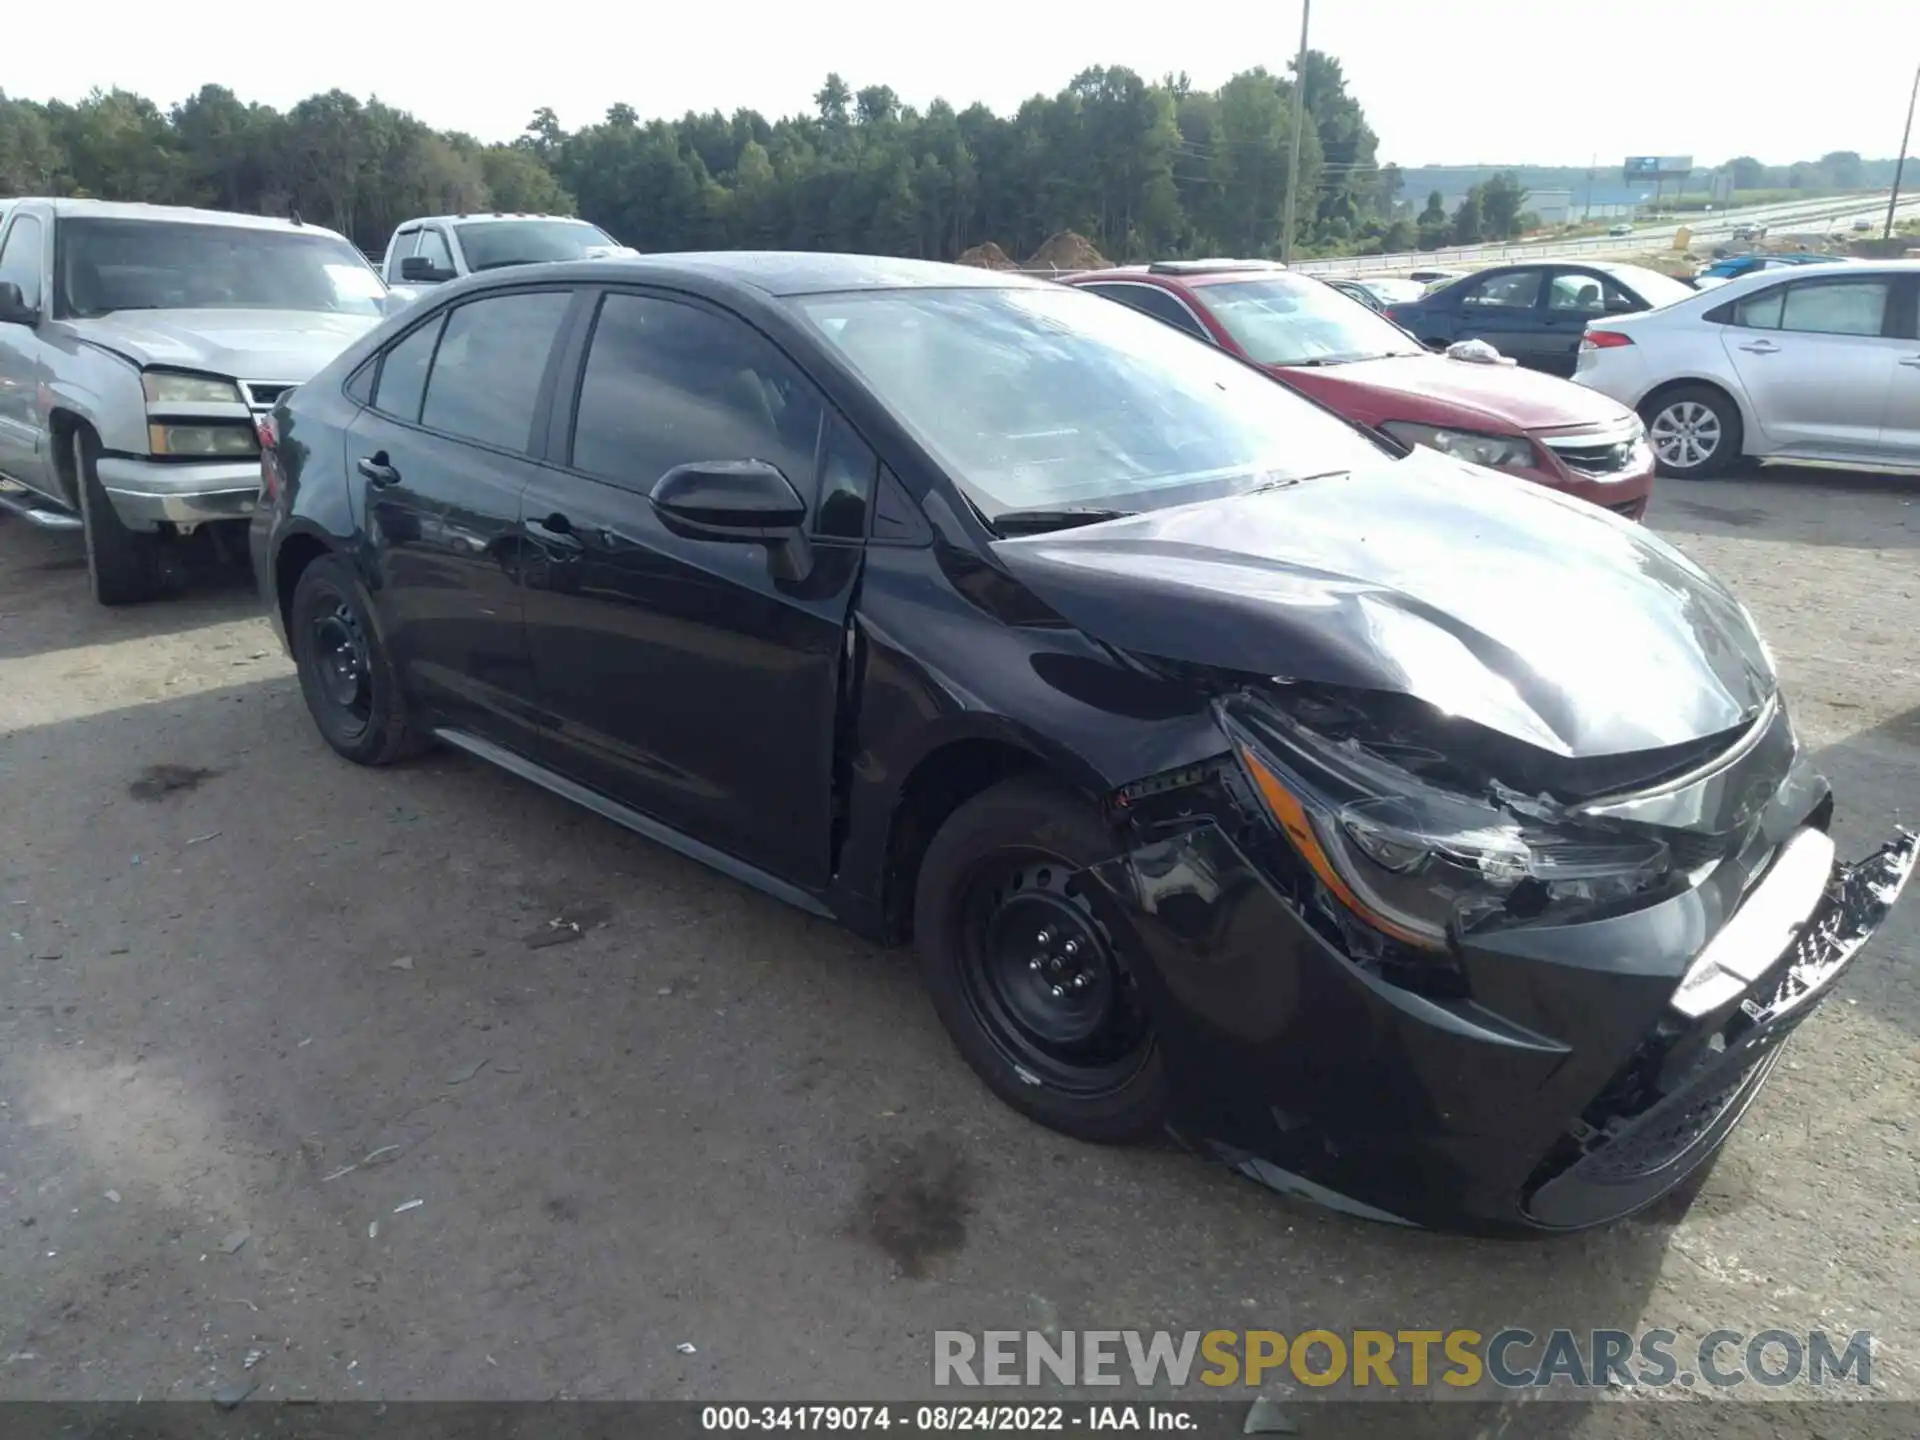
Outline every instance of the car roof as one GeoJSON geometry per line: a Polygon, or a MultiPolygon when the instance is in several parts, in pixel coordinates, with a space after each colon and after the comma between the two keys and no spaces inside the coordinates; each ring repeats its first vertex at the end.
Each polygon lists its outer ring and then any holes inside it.
{"type": "Polygon", "coordinates": [[[414,217],[400,223],[397,229],[404,230],[415,226],[434,223],[478,224],[492,222],[537,220],[579,224],[592,226],[592,222],[573,216],[528,212],[479,212],[414,217]]]}
{"type": "Polygon", "coordinates": [[[344,238],[331,229],[283,218],[206,209],[63,197],[19,197],[7,202],[10,208],[31,203],[48,205],[56,218],[94,217],[168,223],[213,225],[294,233],[309,233],[344,238]]]}
{"type": "Polygon", "coordinates": [[[927,288],[1051,288],[1048,281],[971,266],[872,255],[767,251],[716,251],[653,254],[502,268],[459,282],[463,291],[527,281],[529,269],[537,269],[543,279],[588,280],[606,283],[622,280],[637,283],[696,282],[712,288],[742,287],[780,298],[849,291],[927,288]]]}

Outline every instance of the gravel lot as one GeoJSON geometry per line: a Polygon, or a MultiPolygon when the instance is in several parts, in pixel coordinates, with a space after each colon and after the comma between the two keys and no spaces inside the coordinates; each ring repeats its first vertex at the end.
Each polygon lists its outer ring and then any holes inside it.
{"type": "MultiPolygon", "coordinates": [[[[0,519],[0,1397],[203,1399],[245,1375],[257,1398],[908,1398],[928,1395],[934,1329],[1460,1326],[1872,1329],[1880,1392],[1920,1400],[1920,1210],[1914,1150],[1920,1075],[1920,902],[1910,899],[1806,1030],[1690,1210],[1557,1243],[1498,1245],[1398,1232],[1309,1211],[1174,1150],[1099,1151],[1034,1129],[995,1102],[954,1055],[906,964],[478,763],[444,753],[384,774],[349,767],[323,748],[248,585],[210,580],[185,599],[115,614],[88,602],[79,540],[0,519]]],[[[1859,854],[1920,811],[1920,671],[1913,636],[1920,483],[1769,470],[1766,476],[1663,490],[1652,523],[1736,587],[1771,638],[1802,729],[1839,791],[1842,852],[1859,854]]],[[[1627,1433],[1734,1434],[1727,1406],[1646,1404],[1627,1433]]],[[[1606,1407],[1558,1405],[1514,1434],[1598,1434],[1606,1407]]]]}

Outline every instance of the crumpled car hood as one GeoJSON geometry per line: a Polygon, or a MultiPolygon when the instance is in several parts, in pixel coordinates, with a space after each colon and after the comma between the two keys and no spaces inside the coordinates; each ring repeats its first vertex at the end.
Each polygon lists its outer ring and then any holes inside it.
{"type": "Polygon", "coordinates": [[[1769,658],[1744,609],[1721,585],[1645,528],[1508,477],[1418,451],[1359,472],[1047,534],[996,541],[992,548],[1014,577],[1075,626],[1106,643],[1139,654],[1257,675],[1411,694],[1453,714],[1561,756],[1612,755],[1696,741],[1751,721],[1776,688],[1769,658]]]}
{"type": "Polygon", "coordinates": [[[355,340],[381,322],[384,316],[298,311],[203,309],[199,310],[129,311],[67,322],[77,337],[128,358],[137,365],[179,368],[253,381],[302,384],[355,340]]]}

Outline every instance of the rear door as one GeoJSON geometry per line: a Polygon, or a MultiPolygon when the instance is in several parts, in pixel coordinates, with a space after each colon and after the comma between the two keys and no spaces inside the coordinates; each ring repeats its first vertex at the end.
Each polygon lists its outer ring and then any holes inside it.
{"type": "Polygon", "coordinates": [[[532,455],[545,439],[559,338],[574,297],[572,290],[552,287],[496,292],[438,311],[388,348],[381,359],[371,402],[347,434],[348,479],[366,536],[378,619],[407,689],[441,722],[527,754],[534,750],[537,724],[521,587],[521,497],[535,471],[532,455]]]}
{"type": "Polygon", "coordinates": [[[1784,455],[1867,460],[1878,452],[1901,359],[1915,348],[1894,333],[1893,279],[1885,273],[1786,281],[1739,301],[1720,337],[1771,450],[1784,455]]]}
{"type": "Polygon", "coordinates": [[[1896,365],[1889,391],[1879,447],[1889,460],[1904,465],[1920,465],[1920,274],[1908,273],[1897,278],[1893,298],[1893,320],[1887,329],[1900,342],[1896,350],[1896,365]]]}
{"type": "MultiPolygon", "coordinates": [[[[57,496],[48,446],[47,428],[39,398],[45,348],[36,328],[18,324],[0,324],[0,474],[57,496]]],[[[48,299],[43,293],[46,228],[41,217],[16,210],[0,220],[0,280],[17,284],[27,305],[46,311],[48,299]]]]}
{"type": "Polygon", "coordinates": [[[739,316],[683,296],[608,290],[563,393],[578,396],[573,425],[556,416],[555,463],[543,468],[526,495],[528,625],[541,703],[553,723],[547,762],[560,772],[711,846],[804,887],[823,888],[830,865],[834,748],[847,615],[860,568],[878,460],[788,356],[739,316]],[[745,459],[774,463],[810,503],[809,559],[798,577],[784,576],[766,545],[690,540],[669,533],[656,518],[647,496],[666,471],[689,462],[745,459]]]}
{"type": "Polygon", "coordinates": [[[1448,293],[1458,306],[1454,339],[1480,338],[1525,366],[1543,367],[1552,352],[1547,340],[1543,306],[1546,268],[1534,266],[1495,270],[1451,288],[1448,293]]]}

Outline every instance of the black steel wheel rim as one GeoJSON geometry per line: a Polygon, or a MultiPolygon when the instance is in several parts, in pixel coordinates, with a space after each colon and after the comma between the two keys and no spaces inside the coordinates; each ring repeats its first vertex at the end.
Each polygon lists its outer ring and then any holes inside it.
{"type": "Polygon", "coordinates": [[[310,669],[320,698],[334,713],[334,717],[346,733],[357,734],[370,723],[372,708],[372,672],[370,650],[364,628],[352,606],[343,597],[315,611],[310,622],[310,669]]]}
{"type": "Polygon", "coordinates": [[[1026,1078],[1091,1099],[1117,1092],[1140,1071],[1151,1051],[1151,1034],[1134,975],[1112,937],[1088,904],[1075,866],[1042,853],[1001,852],[973,867],[956,914],[963,989],[974,1016],[997,1050],[1026,1078]]]}

